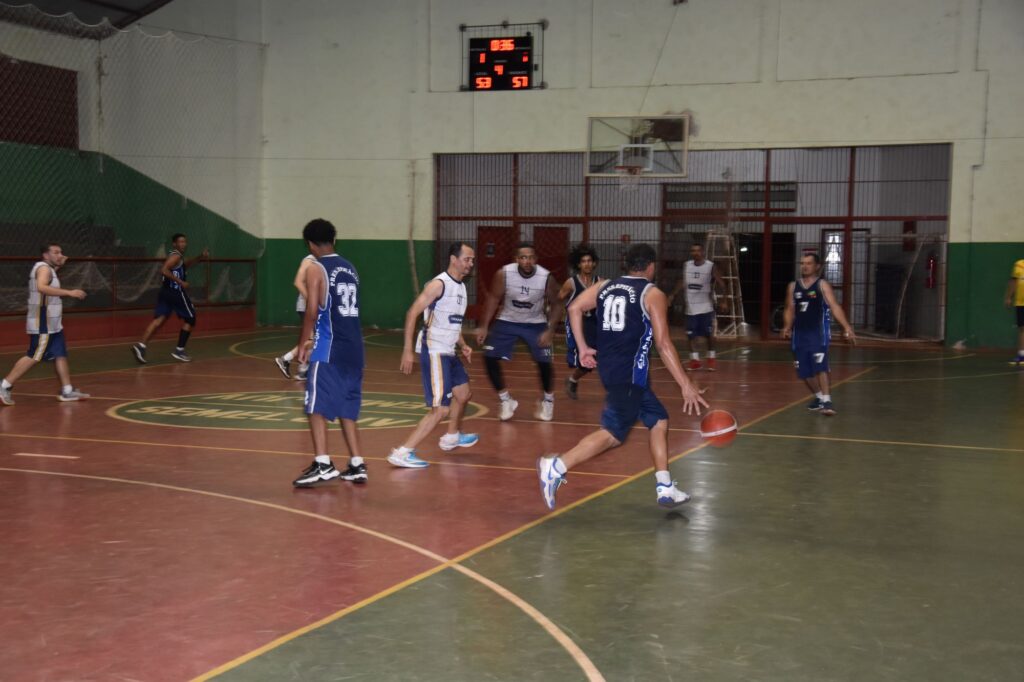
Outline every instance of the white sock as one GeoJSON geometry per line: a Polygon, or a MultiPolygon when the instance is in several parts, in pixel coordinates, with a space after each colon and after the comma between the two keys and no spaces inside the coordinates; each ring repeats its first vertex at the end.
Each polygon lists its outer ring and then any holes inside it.
{"type": "Polygon", "coordinates": [[[690,355],[692,360],[698,360],[699,362],[699,352],[691,352],[690,355]]]}
{"type": "Polygon", "coordinates": [[[139,341],[137,345],[144,349],[148,348],[147,347],[145,343],[140,342],[139,341]]]}
{"type": "Polygon", "coordinates": [[[716,358],[716,351],[712,350],[707,351],[707,358],[712,359],[716,358]]]}
{"type": "Polygon", "coordinates": [[[554,394],[552,393],[544,393],[543,401],[552,402],[554,401],[554,394]]]}
{"type": "Polygon", "coordinates": [[[3,389],[8,390],[12,388],[14,384],[12,384],[5,379],[4,378],[1,382],[0,380],[0,385],[2,385],[3,389]]]}
{"type": "Polygon", "coordinates": [[[184,351],[184,347],[182,346],[177,346],[176,349],[179,353],[180,352],[184,351]]]}
{"type": "Polygon", "coordinates": [[[318,463],[325,464],[330,464],[331,460],[329,455],[316,455],[314,460],[318,463]]]}
{"type": "Polygon", "coordinates": [[[446,433],[443,437],[445,440],[450,441],[457,440],[459,437],[461,432],[457,432],[453,433],[446,433]]]}
{"type": "Polygon", "coordinates": [[[404,446],[399,447],[394,449],[394,453],[399,455],[403,455],[412,452],[412,449],[408,448],[404,446]]]}
{"type": "Polygon", "coordinates": [[[71,392],[73,389],[73,385],[70,384],[62,386],[62,392],[63,394],[67,394],[71,392]]]}
{"type": "Polygon", "coordinates": [[[819,391],[815,393],[815,396],[820,400],[824,400],[826,395],[819,391]]]}
{"type": "Polygon", "coordinates": [[[1018,356],[1020,357],[1024,357],[1024,348],[1018,350],[1018,356]]]}
{"type": "Polygon", "coordinates": [[[667,486],[672,484],[672,480],[670,472],[666,470],[655,472],[656,480],[659,485],[667,486]]]}
{"type": "Polygon", "coordinates": [[[556,456],[554,459],[553,466],[554,470],[560,475],[563,476],[567,473],[567,469],[564,464],[560,458],[556,456]]]}
{"type": "Polygon", "coordinates": [[[503,390],[498,393],[499,399],[503,402],[508,400],[511,398],[510,394],[508,390],[503,390]]]}
{"type": "Polygon", "coordinates": [[[294,359],[295,355],[293,351],[290,351],[285,354],[284,353],[283,359],[286,361],[290,362],[294,359]]]}
{"type": "Polygon", "coordinates": [[[831,398],[830,394],[823,394],[821,398],[822,402],[831,402],[831,398]]]}
{"type": "Polygon", "coordinates": [[[577,379],[574,377],[569,377],[569,381],[572,383],[578,383],[578,379],[577,379]]]}
{"type": "Polygon", "coordinates": [[[357,467],[363,464],[364,462],[363,458],[358,456],[351,457],[349,462],[351,466],[355,466],[357,467]]]}

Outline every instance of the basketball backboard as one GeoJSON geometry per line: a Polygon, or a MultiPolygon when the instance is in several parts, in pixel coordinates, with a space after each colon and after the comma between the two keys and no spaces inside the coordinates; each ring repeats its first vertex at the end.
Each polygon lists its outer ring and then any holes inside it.
{"type": "Polygon", "coordinates": [[[684,114],[656,116],[601,116],[588,118],[588,141],[586,153],[586,175],[592,177],[620,177],[624,166],[639,167],[641,175],[652,177],[685,177],[687,173],[687,154],[689,127],[689,116],[684,114]]]}

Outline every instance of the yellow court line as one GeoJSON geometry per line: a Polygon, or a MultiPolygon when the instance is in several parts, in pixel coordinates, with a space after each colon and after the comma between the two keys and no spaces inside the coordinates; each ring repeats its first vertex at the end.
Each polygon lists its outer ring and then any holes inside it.
{"type": "Polygon", "coordinates": [[[935,443],[848,438],[842,437],[787,434],[778,434],[758,432],[749,432],[743,431],[738,435],[757,437],[810,440],[819,440],[835,442],[844,442],[864,444],[889,445],[970,450],[1017,453],[1024,453],[1024,449],[1007,448],[939,443],[935,443]]]}
{"type": "MultiPolygon", "coordinates": [[[[545,630],[570,656],[586,675],[588,680],[603,681],[603,677],[589,658],[561,629],[542,613],[505,588],[476,572],[428,549],[405,541],[390,535],[326,516],[269,502],[209,491],[146,481],[71,473],[0,467],[0,471],[5,471],[74,478],[129,484],[200,495],[258,506],[301,516],[338,526],[393,544],[437,562],[436,572],[446,568],[452,568],[489,589],[521,610],[545,630]]],[[[198,677],[194,680],[205,680],[238,666],[258,654],[250,652],[198,677]]],[[[297,631],[293,631],[264,646],[269,650],[298,636],[297,631]]],[[[355,609],[350,606],[318,622],[323,625],[339,618],[355,609]]],[[[380,599],[381,593],[364,600],[364,605],[380,599]]],[[[429,571],[415,576],[409,581],[421,580],[429,575],[429,571]]]]}
{"type": "Polygon", "coordinates": [[[978,374],[919,378],[880,379],[858,381],[854,383],[895,383],[916,382],[939,381],[947,381],[963,379],[971,379],[1021,374],[1020,369],[1006,372],[978,374]]]}
{"type": "MultiPolygon", "coordinates": [[[[0,437],[79,442],[89,442],[119,445],[177,448],[189,448],[228,452],[236,452],[285,456],[310,456],[309,452],[261,449],[162,442],[154,442],[63,436],[51,436],[35,434],[13,433],[0,433],[0,437]]],[[[535,473],[535,467],[519,467],[506,465],[484,464],[438,460],[428,460],[433,465],[514,471],[535,473]]],[[[601,477],[622,478],[626,474],[619,474],[587,471],[577,473],[581,475],[601,477]]],[[[363,460],[387,462],[386,457],[363,456],[363,460]]]]}

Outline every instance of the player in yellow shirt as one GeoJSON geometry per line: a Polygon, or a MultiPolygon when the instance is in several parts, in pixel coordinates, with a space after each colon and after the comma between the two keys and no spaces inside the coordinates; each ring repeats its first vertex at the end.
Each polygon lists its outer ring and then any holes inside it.
{"type": "Polygon", "coordinates": [[[1016,321],[1018,329],[1018,350],[1015,358],[1012,362],[1019,366],[1024,362],[1024,258],[1015,262],[1010,278],[1005,297],[1005,303],[1007,307],[1014,306],[1016,311],[1016,321]]]}

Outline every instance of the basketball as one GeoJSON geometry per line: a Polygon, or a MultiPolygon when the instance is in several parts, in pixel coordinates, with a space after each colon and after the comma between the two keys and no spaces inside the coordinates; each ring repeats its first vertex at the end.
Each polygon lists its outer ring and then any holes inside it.
{"type": "Polygon", "coordinates": [[[736,436],[738,427],[735,418],[730,413],[720,410],[713,410],[702,418],[700,429],[701,436],[713,447],[724,447],[730,444],[736,436]]]}

